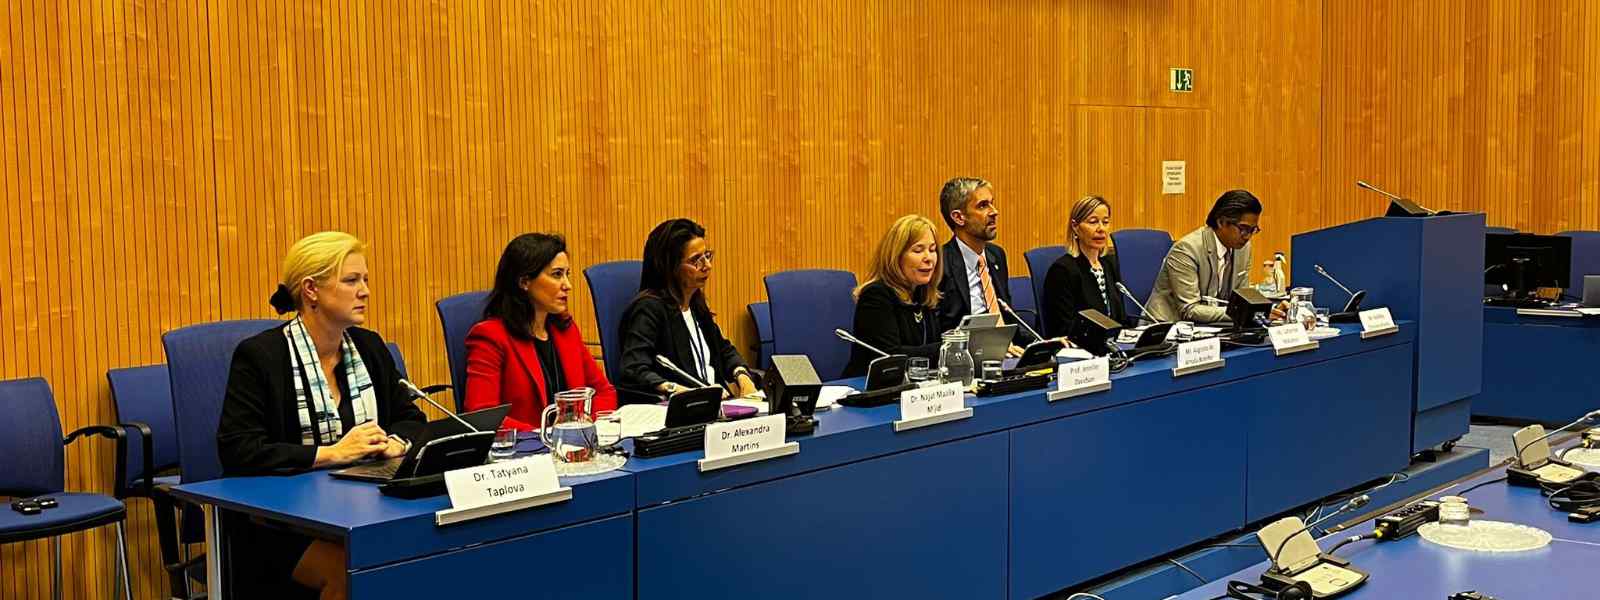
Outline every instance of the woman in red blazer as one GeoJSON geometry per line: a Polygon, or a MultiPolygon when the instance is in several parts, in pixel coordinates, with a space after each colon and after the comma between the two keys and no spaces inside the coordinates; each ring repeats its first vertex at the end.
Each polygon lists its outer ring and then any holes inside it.
{"type": "Polygon", "coordinates": [[[507,403],[512,406],[504,425],[524,430],[539,428],[541,413],[557,392],[578,387],[594,388],[593,410],[615,410],[617,402],[615,390],[588,351],[568,311],[568,298],[572,289],[569,260],[564,239],[557,235],[535,233],[518,236],[509,243],[499,260],[494,287],[487,300],[483,320],[471,329],[466,340],[467,356],[466,409],[476,410],[507,403]]]}

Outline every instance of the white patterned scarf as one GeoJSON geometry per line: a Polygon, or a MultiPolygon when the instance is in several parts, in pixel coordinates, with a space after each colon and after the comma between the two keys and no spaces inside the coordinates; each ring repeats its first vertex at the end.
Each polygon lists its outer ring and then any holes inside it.
{"type": "MultiPolygon", "coordinates": [[[[284,330],[292,360],[297,408],[301,430],[301,443],[307,445],[331,445],[337,443],[345,432],[339,414],[338,406],[333,397],[332,386],[336,384],[327,380],[311,339],[302,319],[297,316],[284,330]]],[[[347,331],[343,336],[341,350],[349,392],[354,424],[358,425],[375,419],[377,414],[374,387],[361,357],[347,331]]]]}

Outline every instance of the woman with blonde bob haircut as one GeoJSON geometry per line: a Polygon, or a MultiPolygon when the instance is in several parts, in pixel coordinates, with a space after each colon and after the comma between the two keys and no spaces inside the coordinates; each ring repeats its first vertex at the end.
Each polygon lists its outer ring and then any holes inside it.
{"type": "MultiPolygon", "coordinates": [[[[931,220],[917,215],[907,215],[898,219],[879,242],[873,256],[866,280],[855,290],[856,304],[853,332],[859,339],[885,352],[935,360],[941,343],[937,322],[938,288],[943,271],[940,263],[940,249],[935,239],[935,226],[931,220]]],[[[865,375],[868,363],[878,355],[854,345],[844,375],[848,377],[865,375]]]]}
{"type": "Polygon", "coordinates": [[[1070,212],[1065,243],[1066,254],[1051,264],[1044,282],[1042,316],[1045,336],[1068,336],[1082,325],[1079,311],[1091,308],[1131,327],[1118,284],[1123,281],[1111,237],[1111,219],[1109,203],[1101,196],[1086,195],[1074,203],[1070,212]]]}
{"type": "MultiPolygon", "coordinates": [[[[283,276],[269,302],[280,314],[294,312],[294,319],[242,341],[234,352],[217,434],[218,453],[226,476],[284,474],[404,455],[424,425],[425,416],[412,404],[394,360],[381,336],[364,328],[370,296],[364,243],[343,232],[321,232],[304,237],[291,247],[283,263],[283,276]]],[[[234,536],[251,541],[235,550],[246,556],[236,560],[235,591],[261,598],[316,597],[326,600],[346,598],[345,551],[338,543],[316,540],[284,530],[257,526],[246,519],[236,519],[234,536]]]]}

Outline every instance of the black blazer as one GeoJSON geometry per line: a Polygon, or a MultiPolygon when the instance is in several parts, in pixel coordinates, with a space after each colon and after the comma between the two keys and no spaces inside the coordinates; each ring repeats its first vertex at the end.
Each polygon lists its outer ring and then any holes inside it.
{"type": "MultiPolygon", "coordinates": [[[[942,340],[935,310],[902,302],[889,285],[878,280],[862,289],[855,306],[853,336],[887,353],[928,358],[931,363],[937,362],[942,340]]],[[[846,378],[865,375],[869,363],[879,355],[853,344],[850,359],[843,374],[846,378]]]]}
{"type": "Polygon", "coordinates": [[[1077,312],[1086,309],[1095,309],[1128,326],[1136,325],[1128,318],[1122,296],[1115,283],[1122,282],[1118,260],[1115,254],[1101,256],[1100,262],[1107,281],[1106,295],[1112,305],[1108,307],[1103,299],[1087,258],[1080,254],[1077,258],[1065,253],[1051,265],[1044,282],[1042,302],[1043,335],[1053,337],[1069,335],[1082,319],[1077,312]]]}
{"type": "MultiPolygon", "coordinates": [[[[301,444],[301,430],[294,388],[292,361],[284,333],[285,324],[243,340],[234,352],[217,434],[218,453],[226,476],[250,475],[305,471],[313,466],[317,447],[301,444]]],[[[386,432],[417,441],[427,417],[410,401],[410,395],[399,382],[401,376],[382,338],[370,330],[352,327],[348,331],[373,383],[378,413],[377,422],[386,432]]]]}
{"type": "MultiPolygon", "coordinates": [[[[675,302],[669,299],[652,295],[640,295],[624,311],[621,323],[622,330],[620,385],[637,390],[654,389],[657,385],[668,381],[687,386],[696,385],[657,363],[655,357],[658,353],[668,358],[681,369],[693,373],[694,355],[690,346],[690,333],[675,302]]],[[[711,355],[710,362],[721,384],[735,381],[734,371],[747,364],[732,344],[724,337],[711,314],[703,309],[691,308],[711,355]]]]}
{"type": "MultiPolygon", "coordinates": [[[[972,313],[972,309],[965,260],[959,247],[960,241],[953,237],[942,247],[943,276],[940,285],[941,298],[938,308],[939,328],[941,332],[958,327],[964,317],[972,313]]],[[[1009,271],[1006,254],[1002,247],[990,242],[985,249],[985,257],[997,297],[1009,305],[1012,301],[1009,285],[1009,271]]],[[[1032,337],[1019,327],[1014,338],[1020,342],[1031,341],[1032,337]]],[[[1016,324],[1016,319],[1002,307],[1000,313],[1004,323],[1016,324]]]]}

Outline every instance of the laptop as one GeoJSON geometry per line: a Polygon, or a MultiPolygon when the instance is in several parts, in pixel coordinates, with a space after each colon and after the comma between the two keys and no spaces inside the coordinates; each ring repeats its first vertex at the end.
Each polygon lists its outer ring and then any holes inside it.
{"type": "Polygon", "coordinates": [[[343,479],[374,482],[386,482],[396,479],[437,474],[456,469],[484,464],[496,432],[511,408],[508,403],[498,406],[460,414],[460,418],[479,431],[472,431],[455,419],[448,417],[427,423],[419,439],[414,441],[407,453],[401,457],[367,462],[329,472],[330,476],[343,479]]]}
{"type": "Polygon", "coordinates": [[[1585,275],[1582,293],[1582,307],[1591,308],[1600,307],[1600,275],[1585,275]]]}
{"type": "Polygon", "coordinates": [[[986,360],[1004,361],[1015,335],[1016,325],[999,324],[998,315],[991,313],[982,315],[970,315],[964,319],[962,329],[968,333],[968,349],[973,358],[976,367],[986,360]]]}

